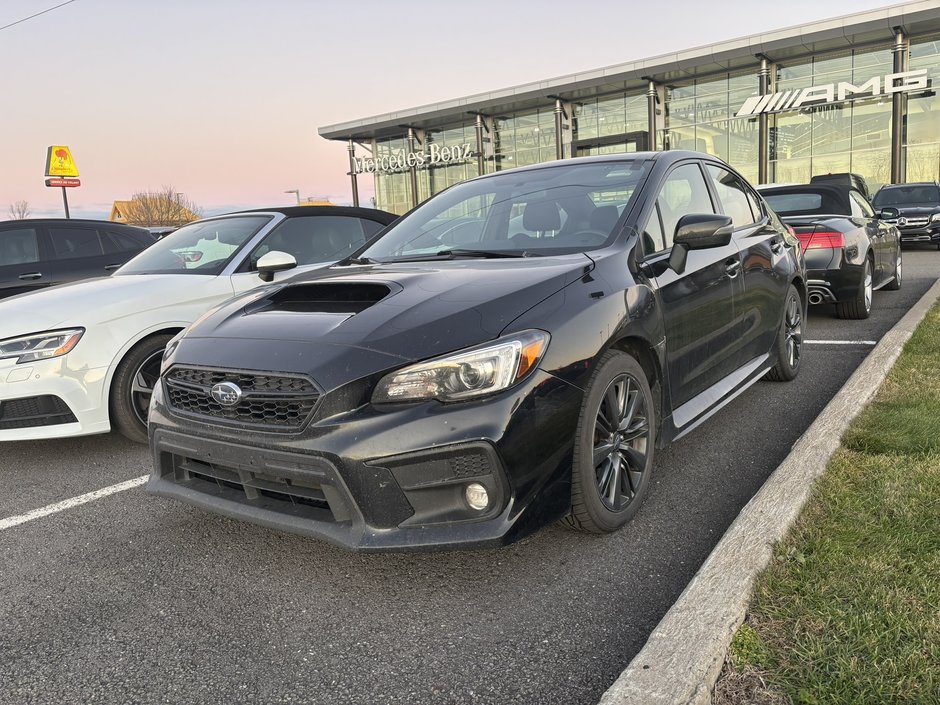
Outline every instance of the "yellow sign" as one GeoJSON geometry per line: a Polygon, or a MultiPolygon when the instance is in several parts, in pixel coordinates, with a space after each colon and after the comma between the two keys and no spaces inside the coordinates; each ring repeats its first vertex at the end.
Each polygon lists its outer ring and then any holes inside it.
{"type": "Polygon", "coordinates": [[[60,145],[53,145],[48,148],[47,155],[45,176],[50,177],[78,177],[79,173],[68,146],[60,145]]]}

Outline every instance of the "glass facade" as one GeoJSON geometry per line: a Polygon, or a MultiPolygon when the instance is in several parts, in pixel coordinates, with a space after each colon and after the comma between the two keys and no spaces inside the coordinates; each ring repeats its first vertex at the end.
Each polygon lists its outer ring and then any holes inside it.
{"type": "MultiPolygon", "coordinates": [[[[648,94],[637,89],[571,101],[563,148],[564,158],[597,154],[623,153],[643,149],[689,149],[713,154],[728,162],[753,184],[758,182],[760,151],[758,115],[735,116],[747,99],[760,95],[757,61],[751,71],[713,75],[664,86],[655,140],[649,140],[648,94]]],[[[880,90],[878,94],[768,114],[767,168],[771,183],[806,183],[813,175],[851,171],[865,177],[872,192],[891,180],[892,98],[880,90]]],[[[940,37],[910,37],[909,71],[927,69],[929,88],[904,97],[905,117],[902,134],[902,166],[908,182],[940,180],[940,97],[932,85],[940,76],[940,37]]],[[[893,42],[869,47],[819,55],[773,64],[775,93],[848,82],[857,87],[893,73],[893,42]]],[[[546,96],[544,106],[492,117],[484,168],[488,172],[556,160],[555,102],[546,96]]],[[[472,158],[416,167],[419,202],[453,184],[479,175],[475,121],[464,113],[444,128],[426,131],[424,149],[472,146],[472,158]]],[[[409,168],[374,174],[377,207],[401,213],[412,208],[414,201],[409,168]]],[[[379,158],[407,152],[408,140],[403,136],[373,142],[373,154],[379,158]]]]}
{"type": "MultiPolygon", "coordinates": [[[[904,145],[907,181],[911,182],[940,180],[937,175],[940,171],[940,95],[933,89],[922,94],[910,96],[907,101],[907,120],[904,145]]],[[[930,76],[940,77],[940,35],[918,40],[911,40],[910,69],[927,69],[930,76]]]]}
{"type": "MultiPolygon", "coordinates": [[[[890,96],[879,95],[874,97],[834,103],[830,105],[792,110],[772,117],[770,131],[770,180],[780,183],[807,183],[812,175],[850,171],[864,176],[872,192],[890,180],[890,165],[892,102],[890,96]]],[[[882,77],[893,72],[893,59],[891,47],[876,50],[845,52],[778,67],[776,91],[801,89],[810,86],[849,81],[855,85],[861,85],[874,77],[882,77]]]]}

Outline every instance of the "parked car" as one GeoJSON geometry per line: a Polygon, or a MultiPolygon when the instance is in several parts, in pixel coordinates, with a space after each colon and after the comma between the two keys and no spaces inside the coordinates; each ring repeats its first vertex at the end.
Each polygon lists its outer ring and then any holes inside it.
{"type": "Polygon", "coordinates": [[[146,419],[152,389],[166,342],[212,306],[269,281],[332,262],[354,250],[396,218],[393,214],[371,209],[332,207],[294,207],[250,211],[193,222],[160,240],[108,277],[66,285],[0,301],[0,441],[33,439],[101,433],[116,428],[131,439],[146,442],[146,419]]]}
{"type": "Polygon", "coordinates": [[[885,185],[877,192],[873,201],[873,205],[889,223],[896,225],[900,232],[901,242],[918,242],[935,243],[940,250],[940,185],[936,182],[921,182],[907,184],[885,185]]]}
{"type": "Polygon", "coordinates": [[[902,282],[902,256],[898,229],[877,215],[862,193],[854,187],[829,183],[813,183],[808,185],[760,187],[760,192],[785,223],[793,228],[803,247],[808,275],[809,299],[810,304],[835,304],[837,317],[847,319],[865,319],[870,315],[874,289],[898,290],[902,282]]]}
{"type": "Polygon", "coordinates": [[[95,277],[106,276],[153,243],[158,239],[145,229],[106,221],[74,219],[23,219],[0,222],[0,299],[68,282],[95,277]]]}
{"type": "Polygon", "coordinates": [[[572,526],[593,532],[611,532],[632,518],[650,487],[654,449],[684,436],[761,377],[789,381],[800,371],[806,291],[799,243],[745,181],[722,161],[699,153],[673,151],[575,159],[498,172],[456,185],[421,204],[365,247],[337,264],[222,305],[169,343],[151,408],[150,431],[155,466],[148,489],[226,515],[360,549],[395,549],[508,542],[565,515],[572,526]]]}

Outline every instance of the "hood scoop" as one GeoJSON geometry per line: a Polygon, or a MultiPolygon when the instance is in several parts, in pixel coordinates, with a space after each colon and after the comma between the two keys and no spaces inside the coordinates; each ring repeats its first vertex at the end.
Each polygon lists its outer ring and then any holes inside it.
{"type": "Polygon", "coordinates": [[[261,302],[260,311],[277,311],[301,313],[357,314],[377,303],[392,293],[388,286],[380,283],[327,282],[298,284],[283,288],[261,302]]]}

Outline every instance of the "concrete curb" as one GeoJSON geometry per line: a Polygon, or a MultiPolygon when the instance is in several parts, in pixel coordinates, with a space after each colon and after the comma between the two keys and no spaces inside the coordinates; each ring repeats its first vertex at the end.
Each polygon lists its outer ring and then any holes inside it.
{"type": "Polygon", "coordinates": [[[733,635],[744,619],[756,576],[769,564],[774,544],[781,539],[801,512],[815,479],[823,473],[849,424],[873,398],[913,332],[940,295],[940,279],[881,340],[795,444],[790,453],[740,513],[673,606],[656,627],[644,647],[601,698],[600,705],[698,705],[708,703],[733,635]]]}

